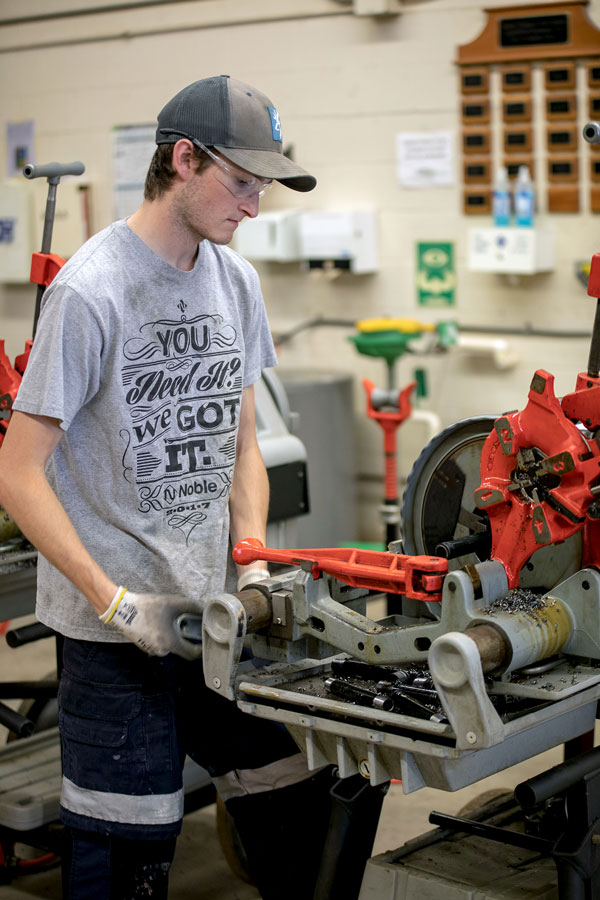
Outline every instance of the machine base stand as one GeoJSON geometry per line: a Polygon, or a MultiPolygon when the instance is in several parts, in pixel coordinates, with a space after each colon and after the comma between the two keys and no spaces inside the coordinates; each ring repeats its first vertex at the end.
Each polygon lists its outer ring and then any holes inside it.
{"type": "MultiPolygon", "coordinates": [[[[478,837],[437,829],[408,842],[400,848],[371,858],[367,864],[358,900],[475,900],[559,900],[556,867],[551,857],[540,857],[539,853],[491,841],[478,837]]],[[[505,827],[519,829],[522,812],[509,793],[498,800],[470,814],[470,818],[496,824],[502,821],[505,827]]]]}

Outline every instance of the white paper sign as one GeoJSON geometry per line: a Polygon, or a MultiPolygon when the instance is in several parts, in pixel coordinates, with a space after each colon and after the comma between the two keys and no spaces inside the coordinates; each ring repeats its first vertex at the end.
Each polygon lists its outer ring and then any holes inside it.
{"type": "Polygon", "coordinates": [[[144,183],[149,164],[156,148],[155,139],[156,125],[141,125],[139,126],[118,126],[113,129],[113,155],[114,201],[115,215],[117,219],[124,218],[133,213],[143,200],[144,183]]]}
{"type": "Polygon", "coordinates": [[[447,186],[455,184],[453,134],[449,131],[440,131],[436,132],[410,133],[398,133],[396,141],[397,171],[398,183],[403,186],[414,187],[447,186]]]}

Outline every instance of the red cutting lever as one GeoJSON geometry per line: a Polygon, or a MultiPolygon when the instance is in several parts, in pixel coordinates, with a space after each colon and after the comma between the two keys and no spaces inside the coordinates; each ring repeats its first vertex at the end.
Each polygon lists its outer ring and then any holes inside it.
{"type": "Polygon", "coordinates": [[[311,563],[313,578],[318,578],[323,573],[329,574],[349,585],[390,593],[403,594],[408,598],[426,601],[440,601],[443,579],[448,570],[448,559],[426,556],[412,556],[354,548],[280,549],[266,548],[258,539],[249,538],[238,542],[233,549],[233,560],[241,566],[259,560],[290,564],[311,563]]]}

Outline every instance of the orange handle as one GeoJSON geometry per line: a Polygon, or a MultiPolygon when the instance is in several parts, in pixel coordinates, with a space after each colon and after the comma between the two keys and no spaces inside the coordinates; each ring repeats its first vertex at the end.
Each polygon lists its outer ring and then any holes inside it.
{"type": "Polygon", "coordinates": [[[233,549],[233,558],[236,563],[243,565],[260,560],[296,565],[306,562],[310,563],[313,577],[318,578],[323,573],[327,573],[352,586],[391,593],[405,594],[408,598],[429,601],[440,601],[443,578],[448,570],[448,560],[438,557],[404,555],[356,548],[280,549],[266,548],[259,540],[251,538],[238,542],[233,549]]]}

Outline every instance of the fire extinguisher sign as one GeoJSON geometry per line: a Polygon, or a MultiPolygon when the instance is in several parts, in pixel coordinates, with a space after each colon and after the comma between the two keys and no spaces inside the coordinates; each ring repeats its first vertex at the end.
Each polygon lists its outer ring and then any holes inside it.
{"type": "Polygon", "coordinates": [[[450,242],[416,242],[416,287],[418,304],[422,306],[429,306],[446,307],[455,305],[456,279],[454,255],[454,244],[450,242]]]}

